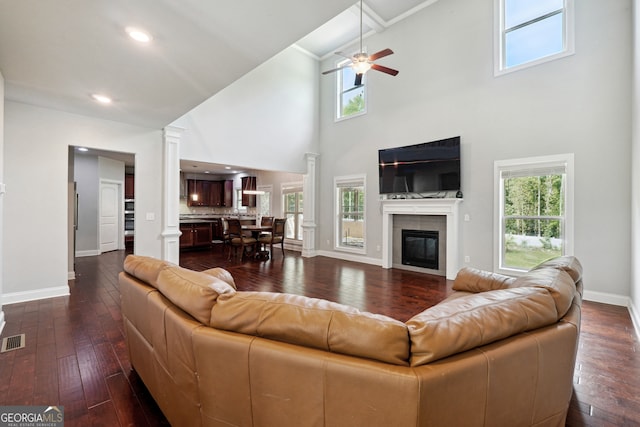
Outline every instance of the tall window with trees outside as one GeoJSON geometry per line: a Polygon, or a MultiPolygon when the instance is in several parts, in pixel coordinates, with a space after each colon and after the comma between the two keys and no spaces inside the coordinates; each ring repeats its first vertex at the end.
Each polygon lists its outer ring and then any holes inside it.
{"type": "Polygon", "coordinates": [[[496,20],[499,24],[497,31],[498,56],[497,61],[497,74],[565,56],[574,53],[573,18],[574,0],[494,0],[496,4],[496,11],[499,15],[496,20]]]}
{"type": "Polygon", "coordinates": [[[499,270],[518,270],[525,271],[550,258],[571,253],[572,243],[571,197],[573,180],[570,176],[572,169],[572,156],[568,158],[540,158],[527,162],[517,161],[513,163],[505,162],[497,162],[497,176],[499,187],[500,212],[499,225],[499,270]]]}
{"type": "Polygon", "coordinates": [[[336,204],[336,211],[337,216],[335,229],[336,233],[336,247],[340,249],[354,250],[356,252],[364,252],[365,244],[365,180],[364,176],[353,176],[349,177],[337,177],[335,180],[336,204]]]}
{"type": "MultiPolygon", "coordinates": [[[[337,86],[338,90],[337,97],[337,119],[342,119],[366,113],[366,92],[365,88],[366,74],[363,76],[361,85],[355,86],[355,73],[351,67],[346,67],[337,73],[337,86]]],[[[349,60],[346,60],[338,64],[338,66],[344,65],[349,60]]]]}
{"type": "Polygon", "coordinates": [[[285,230],[285,239],[302,240],[303,208],[303,201],[302,184],[283,188],[284,215],[287,220],[285,230]]]}

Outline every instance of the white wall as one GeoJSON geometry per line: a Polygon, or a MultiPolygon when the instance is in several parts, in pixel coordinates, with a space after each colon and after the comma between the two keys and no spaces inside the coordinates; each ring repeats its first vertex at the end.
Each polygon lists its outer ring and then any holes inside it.
{"type": "Polygon", "coordinates": [[[638,0],[633,0],[633,9],[633,79],[632,118],[632,187],[631,200],[632,228],[631,239],[632,243],[631,254],[631,287],[630,291],[631,303],[631,313],[638,337],[640,334],[640,5],[638,0]]]}
{"type": "MultiPolygon", "coordinates": [[[[368,73],[368,114],[340,122],[333,122],[335,78],[325,76],[321,78],[320,183],[319,241],[321,250],[332,250],[332,240],[332,181],[334,176],[367,173],[367,258],[380,258],[382,224],[378,200],[377,149],[425,142],[458,135],[462,137],[462,188],[464,196],[460,214],[470,214],[471,222],[461,222],[462,254],[472,259],[468,265],[490,270],[493,265],[493,162],[497,160],[575,152],[575,253],[584,264],[586,288],[593,297],[630,295],[630,144],[631,20],[629,0],[610,1],[584,0],[576,2],[576,55],[497,78],[493,76],[493,0],[449,0],[438,2],[364,42],[370,52],[389,47],[397,53],[379,62],[401,71],[395,78],[374,71],[368,73]]],[[[322,69],[333,68],[336,57],[322,63],[322,69]]]]}
{"type": "Polygon", "coordinates": [[[75,248],[76,256],[89,256],[99,254],[98,235],[98,207],[99,181],[98,156],[76,154],[74,161],[74,177],[76,184],[76,189],[78,196],[78,225],[75,238],[75,248]]]}
{"type": "MultiPolygon", "coordinates": [[[[4,313],[2,309],[4,303],[3,292],[3,277],[4,251],[5,241],[3,232],[4,212],[4,194],[0,193],[0,334],[5,324],[4,313]]],[[[0,71],[0,184],[4,184],[4,105],[4,77],[0,71]]]]}
{"type": "Polygon", "coordinates": [[[289,48],[244,76],[172,124],[185,129],[180,144],[180,158],[208,162],[234,165],[257,169],[268,169],[304,173],[306,169],[304,154],[317,149],[318,126],[318,85],[319,73],[316,61],[294,48],[289,48]]]}
{"type": "Polygon", "coordinates": [[[136,154],[136,210],[141,213],[136,216],[136,231],[135,252],[142,255],[161,257],[162,171],[162,131],[148,129],[51,110],[14,102],[6,102],[4,159],[7,190],[4,215],[3,234],[5,249],[3,278],[5,303],[52,296],[68,292],[67,277],[69,239],[68,234],[68,149],[69,145],[132,153],[136,154]],[[156,216],[152,221],[145,220],[147,212],[156,216]]]}

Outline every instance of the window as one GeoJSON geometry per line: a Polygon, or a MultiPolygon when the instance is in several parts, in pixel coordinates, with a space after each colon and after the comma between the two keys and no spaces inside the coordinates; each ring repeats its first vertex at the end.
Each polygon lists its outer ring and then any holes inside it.
{"type": "Polygon", "coordinates": [[[258,206],[259,208],[259,212],[260,216],[271,216],[271,196],[272,188],[271,184],[266,186],[258,186],[257,190],[263,192],[258,196],[259,202],[258,206]]]}
{"type": "Polygon", "coordinates": [[[302,183],[283,187],[283,194],[284,214],[287,219],[285,230],[285,238],[297,240],[302,240],[303,208],[303,202],[302,183]]]}
{"type": "MultiPolygon", "coordinates": [[[[362,76],[362,81],[360,85],[356,86],[356,76],[352,68],[348,66],[337,72],[337,119],[342,119],[366,113],[366,93],[365,88],[366,74],[362,76]]],[[[342,66],[350,60],[345,60],[337,65],[342,66]]]]}
{"type": "Polygon", "coordinates": [[[508,274],[526,271],[543,261],[552,257],[573,254],[573,154],[564,155],[495,162],[495,187],[497,207],[496,230],[496,271],[508,274]]]}
{"type": "Polygon", "coordinates": [[[335,178],[336,210],[335,232],[336,234],[336,249],[345,249],[360,253],[365,253],[365,175],[360,176],[339,177],[335,178]]]}
{"type": "Polygon", "coordinates": [[[235,209],[239,212],[247,212],[247,207],[242,205],[242,189],[240,188],[236,188],[235,209]]]}
{"type": "Polygon", "coordinates": [[[574,53],[573,21],[573,6],[574,0],[495,0],[497,30],[496,51],[496,75],[527,67],[551,60],[569,55],[574,53]]]}

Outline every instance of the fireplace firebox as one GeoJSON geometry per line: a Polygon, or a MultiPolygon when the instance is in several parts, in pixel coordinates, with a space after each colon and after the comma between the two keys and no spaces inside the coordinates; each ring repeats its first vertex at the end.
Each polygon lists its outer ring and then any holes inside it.
{"type": "Polygon", "coordinates": [[[414,266],[438,270],[439,268],[439,235],[438,231],[413,230],[406,230],[402,229],[402,265],[414,266]]]}

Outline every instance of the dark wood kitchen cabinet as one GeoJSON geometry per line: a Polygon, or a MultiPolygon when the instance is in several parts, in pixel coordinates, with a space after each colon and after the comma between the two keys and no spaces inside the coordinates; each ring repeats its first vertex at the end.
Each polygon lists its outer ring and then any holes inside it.
{"type": "Polygon", "coordinates": [[[134,199],[135,197],[134,174],[125,174],[125,193],[124,198],[127,199],[134,199]]]}
{"type": "Polygon", "coordinates": [[[189,223],[180,225],[180,230],[182,234],[180,237],[180,248],[182,249],[208,246],[212,244],[213,237],[212,236],[212,224],[208,222],[204,223],[189,223]]]}
{"type": "Polygon", "coordinates": [[[187,180],[187,206],[211,206],[211,181],[199,180],[187,180]]]}
{"type": "Polygon", "coordinates": [[[246,194],[245,192],[246,190],[255,191],[256,189],[256,176],[249,176],[241,178],[242,186],[242,206],[256,207],[256,194],[246,194]]]}
{"type": "Polygon", "coordinates": [[[210,183],[209,206],[213,206],[218,207],[223,206],[224,198],[224,181],[211,181],[210,183]]]}
{"type": "Polygon", "coordinates": [[[233,180],[225,180],[224,183],[224,187],[223,194],[224,192],[223,206],[228,207],[233,207],[233,197],[234,189],[233,180]]]}
{"type": "Polygon", "coordinates": [[[187,182],[187,205],[192,206],[228,207],[233,207],[233,180],[221,181],[196,180],[190,179],[187,182]]]}

